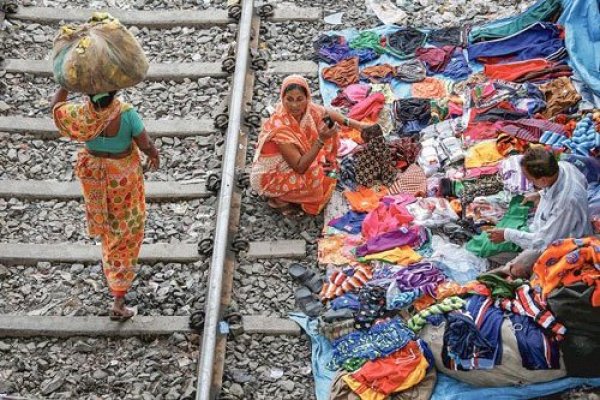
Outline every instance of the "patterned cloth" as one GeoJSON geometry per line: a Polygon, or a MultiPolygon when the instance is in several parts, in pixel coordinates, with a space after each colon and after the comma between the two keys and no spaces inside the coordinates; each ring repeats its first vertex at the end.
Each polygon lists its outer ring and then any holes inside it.
{"type": "Polygon", "coordinates": [[[555,317],[538,295],[534,292],[529,284],[525,284],[515,290],[515,299],[509,299],[505,298],[496,300],[495,305],[502,310],[509,311],[513,313],[533,318],[541,327],[557,335],[557,339],[561,339],[566,332],[565,326],[558,322],[555,317]]]}
{"type": "Polygon", "coordinates": [[[365,138],[366,146],[354,155],[355,165],[356,182],[360,185],[367,187],[372,187],[379,181],[388,187],[394,182],[396,173],[393,163],[390,150],[386,143],[382,134],[371,138],[365,138]]]}
{"type": "Polygon", "coordinates": [[[389,321],[378,323],[368,330],[364,331],[356,331],[340,338],[333,342],[333,356],[327,368],[334,370],[339,368],[348,360],[357,358],[362,359],[372,360],[389,355],[405,346],[408,342],[414,338],[414,335],[405,325],[400,318],[395,318],[389,321]]]}
{"type": "MultiPolygon", "coordinates": [[[[89,236],[101,238],[103,268],[111,293],[118,298],[124,296],[130,288],[135,278],[137,260],[144,235],[145,213],[145,199],[143,175],[138,148],[134,145],[130,155],[120,159],[94,157],[83,148],[78,155],[76,173],[81,182],[85,205],[89,236]]],[[[107,108],[97,111],[90,102],[82,103],[63,102],[56,105],[53,109],[54,121],[61,135],[79,141],[89,141],[98,136],[118,114],[130,110],[132,106],[115,98],[107,108]]]]}
{"type": "Polygon", "coordinates": [[[114,119],[121,113],[133,108],[130,104],[125,103],[121,103],[119,99],[115,98],[108,107],[98,110],[94,107],[90,101],[84,103],[62,102],[56,104],[53,109],[53,116],[54,122],[59,132],[63,136],[68,137],[74,140],[83,142],[91,140],[98,136],[108,125],[114,119]]]}
{"type": "Polygon", "coordinates": [[[427,190],[427,182],[425,174],[422,168],[415,164],[411,164],[405,171],[397,174],[397,178],[393,185],[390,186],[389,190],[392,195],[403,193],[409,194],[415,196],[423,197],[426,196],[427,190]]]}
{"type": "Polygon", "coordinates": [[[145,213],[145,199],[143,173],[136,145],[129,156],[119,159],[101,158],[92,156],[84,149],[79,152],[76,170],[77,175],[81,181],[85,203],[89,235],[101,238],[102,246],[103,269],[111,291],[116,296],[124,296],[131,286],[136,274],[135,267],[144,235],[145,213]]]}
{"type": "Polygon", "coordinates": [[[590,302],[595,307],[600,307],[600,240],[595,237],[589,237],[581,239],[564,239],[553,242],[546,250],[534,265],[531,283],[541,294],[543,300],[555,289],[561,286],[570,286],[576,283],[582,282],[589,286],[596,286],[590,302]]]}
{"type": "Polygon", "coordinates": [[[286,88],[292,84],[297,84],[305,88],[309,95],[307,110],[299,123],[280,102],[276,111],[264,124],[260,133],[251,172],[250,182],[252,186],[260,195],[286,202],[299,204],[306,213],[315,215],[320,213],[330,198],[335,188],[335,180],[325,175],[324,164],[329,163],[333,168],[338,164],[336,160],[338,141],[336,136],[327,141],[310,167],[303,175],[294,171],[285,160],[277,148],[276,144],[294,144],[303,154],[308,152],[318,137],[318,131],[317,124],[321,122],[325,113],[324,108],[311,102],[310,89],[306,80],[300,76],[293,75],[286,78],[283,83],[281,93],[282,98],[286,88]],[[272,151],[267,151],[266,144],[271,146],[272,151]]]}
{"type": "Polygon", "coordinates": [[[432,315],[442,314],[463,308],[466,303],[466,301],[458,297],[454,296],[445,299],[441,302],[421,311],[410,319],[407,324],[411,330],[417,333],[427,324],[426,318],[432,315]]]}

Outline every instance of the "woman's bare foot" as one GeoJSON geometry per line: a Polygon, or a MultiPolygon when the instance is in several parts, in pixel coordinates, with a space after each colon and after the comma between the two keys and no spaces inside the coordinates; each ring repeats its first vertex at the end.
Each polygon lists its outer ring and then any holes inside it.
{"type": "Polygon", "coordinates": [[[282,209],[290,206],[290,203],[289,203],[272,198],[268,200],[268,204],[271,208],[276,209],[282,209]]]}
{"type": "Polygon", "coordinates": [[[280,211],[283,216],[290,218],[295,218],[300,217],[305,214],[304,213],[299,207],[293,205],[289,205],[288,207],[281,208],[280,211]]]}
{"type": "Polygon", "coordinates": [[[110,312],[110,316],[111,320],[118,320],[122,321],[130,318],[134,316],[135,314],[134,310],[130,309],[125,306],[125,302],[123,297],[116,297],[112,308],[110,312]]]}

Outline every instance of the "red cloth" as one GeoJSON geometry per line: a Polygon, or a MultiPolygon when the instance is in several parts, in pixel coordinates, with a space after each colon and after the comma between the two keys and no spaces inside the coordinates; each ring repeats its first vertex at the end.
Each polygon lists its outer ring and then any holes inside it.
{"type": "Polygon", "coordinates": [[[450,60],[454,52],[455,48],[454,46],[444,46],[440,48],[436,47],[430,48],[417,48],[416,53],[417,58],[426,64],[428,70],[435,72],[443,72],[450,60]]]}
{"type": "Polygon", "coordinates": [[[499,79],[509,81],[514,81],[525,74],[542,71],[552,67],[553,63],[544,59],[531,59],[533,60],[528,60],[503,64],[490,64],[484,66],[484,74],[490,78],[495,79],[499,79]]]}
{"type": "Polygon", "coordinates": [[[367,117],[372,120],[378,120],[379,114],[383,108],[385,103],[385,96],[381,93],[374,93],[363,100],[354,105],[348,114],[349,118],[358,120],[362,120],[367,117]]]}

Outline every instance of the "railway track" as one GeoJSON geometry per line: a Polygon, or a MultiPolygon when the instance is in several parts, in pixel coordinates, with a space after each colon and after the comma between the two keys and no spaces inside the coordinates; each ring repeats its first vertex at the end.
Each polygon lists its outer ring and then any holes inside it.
{"type": "MultiPolygon", "coordinates": [[[[269,76],[283,76],[293,73],[316,76],[316,65],[309,61],[271,61],[258,54],[262,19],[277,24],[292,20],[310,23],[322,19],[320,8],[256,6],[252,1],[244,0],[239,4],[230,4],[230,9],[137,11],[107,9],[127,25],[142,29],[203,28],[235,24],[237,49],[212,62],[152,62],[146,82],[124,96],[139,108],[147,128],[165,156],[166,174],[146,174],[148,211],[147,236],[140,254],[141,269],[129,301],[140,306],[140,315],[123,324],[114,323],[106,316],[109,300],[101,275],[99,246],[85,236],[81,191],[68,166],[60,175],[44,164],[57,161],[69,165],[77,147],[58,137],[42,101],[29,105],[22,92],[47,96],[53,89],[50,62],[39,57],[25,58],[6,57],[1,65],[0,101],[7,106],[0,118],[0,146],[17,150],[0,152],[0,285],[4,294],[0,300],[0,351],[24,347],[28,353],[13,352],[13,357],[0,364],[0,398],[183,398],[212,399],[220,396],[229,333],[255,335],[298,335],[298,327],[283,319],[258,313],[229,314],[236,267],[251,260],[258,266],[307,256],[306,240],[272,240],[268,231],[253,240],[242,240],[240,222],[248,192],[245,174],[248,150],[261,119],[252,102],[258,68],[269,76]],[[25,372],[31,369],[18,360],[24,355],[48,369],[41,352],[50,343],[53,354],[87,354],[107,347],[115,351],[144,343],[153,337],[151,348],[163,352],[162,372],[179,370],[182,377],[174,383],[182,390],[159,390],[175,382],[159,380],[160,368],[150,368],[147,378],[155,392],[138,388],[128,392],[126,379],[110,379],[119,370],[108,359],[88,361],[90,367],[76,373],[74,368],[49,372],[25,384],[25,372]],[[203,81],[207,90],[194,91],[186,113],[157,113],[158,108],[179,100],[178,86],[203,81]],[[160,104],[144,101],[144,90],[151,90],[158,85],[170,94],[160,104]],[[206,309],[204,332],[193,331],[189,325],[191,312],[206,309]],[[206,154],[202,162],[185,162],[196,153],[206,154]]],[[[93,10],[80,8],[23,7],[6,17],[10,23],[57,27],[59,23],[86,20],[93,10]]]]}

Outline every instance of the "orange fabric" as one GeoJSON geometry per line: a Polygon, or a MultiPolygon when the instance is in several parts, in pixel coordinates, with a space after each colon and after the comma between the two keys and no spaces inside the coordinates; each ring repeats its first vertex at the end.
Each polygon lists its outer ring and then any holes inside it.
{"type": "Polygon", "coordinates": [[[324,68],[322,74],[323,78],[336,84],[341,87],[345,87],[359,82],[359,61],[358,57],[355,57],[343,60],[331,67],[324,68]]]}
{"type": "Polygon", "coordinates": [[[600,272],[595,266],[600,265],[600,239],[593,236],[581,239],[564,239],[553,242],[544,252],[534,266],[531,282],[532,287],[540,288],[543,300],[556,288],[560,286],[568,286],[576,283],[583,282],[589,286],[596,286],[592,298],[592,304],[595,308],[600,306],[600,272]]]}
{"type": "Polygon", "coordinates": [[[276,144],[294,144],[302,154],[308,152],[318,137],[318,124],[322,124],[322,120],[325,113],[324,108],[312,102],[307,81],[301,76],[293,75],[286,78],[283,83],[281,93],[282,98],[286,87],[292,84],[297,84],[303,86],[309,94],[307,110],[299,123],[285,108],[282,102],[279,103],[275,112],[264,124],[258,139],[258,144],[251,172],[251,185],[259,194],[271,198],[275,198],[284,202],[299,204],[306,213],[315,215],[320,213],[329,200],[335,188],[336,180],[326,176],[324,164],[329,163],[334,169],[337,162],[338,136],[336,136],[326,141],[325,145],[313,163],[304,174],[296,173],[283,158],[276,144]]]}
{"type": "Polygon", "coordinates": [[[369,212],[377,208],[379,203],[379,200],[390,193],[384,186],[378,187],[368,188],[361,186],[354,192],[347,190],[343,193],[350,205],[351,209],[358,212],[369,212]]]}
{"type": "Polygon", "coordinates": [[[330,235],[318,240],[318,259],[320,264],[332,264],[339,265],[348,264],[356,260],[350,257],[342,251],[346,243],[347,236],[343,234],[339,234],[335,235],[330,235]]]}
{"type": "Polygon", "coordinates": [[[416,341],[410,341],[407,345],[389,356],[366,362],[359,370],[350,375],[345,376],[343,379],[354,392],[359,395],[362,400],[384,400],[390,395],[410,388],[422,381],[425,376],[428,363],[421,351],[416,341]]]}
{"type": "Polygon", "coordinates": [[[84,103],[64,102],[57,103],[53,109],[53,117],[55,125],[61,135],[79,141],[86,141],[91,140],[98,136],[108,125],[108,124],[122,112],[132,107],[128,104],[122,104],[119,99],[115,98],[108,107],[100,110],[96,110],[90,101],[84,103]]]}
{"type": "Polygon", "coordinates": [[[363,68],[360,73],[361,77],[366,79],[373,83],[377,83],[383,80],[388,79],[394,76],[396,72],[396,68],[388,64],[381,64],[363,68]]]}
{"type": "Polygon", "coordinates": [[[497,79],[509,81],[514,81],[526,74],[532,72],[536,72],[551,68],[554,64],[554,63],[544,59],[533,59],[505,64],[488,64],[484,65],[484,74],[493,79],[497,79]]]}
{"type": "Polygon", "coordinates": [[[95,157],[91,155],[84,148],[79,154],[76,169],[77,175],[81,181],[85,203],[89,234],[94,237],[101,237],[103,269],[111,291],[115,296],[122,296],[130,289],[136,274],[135,267],[144,235],[145,213],[145,199],[143,174],[138,150],[134,143],[134,148],[130,156],[120,159],[114,159],[95,157]]]}
{"type": "MultiPolygon", "coordinates": [[[[350,139],[359,144],[364,144],[364,141],[362,137],[362,131],[355,129],[342,125],[340,131],[340,138],[350,139]]],[[[369,118],[365,118],[360,121],[368,124],[374,124],[378,121],[369,118]]]]}
{"type": "Polygon", "coordinates": [[[437,78],[427,77],[423,81],[412,84],[412,96],[418,98],[423,98],[434,99],[443,98],[447,96],[447,91],[445,87],[443,82],[437,78]]]}

